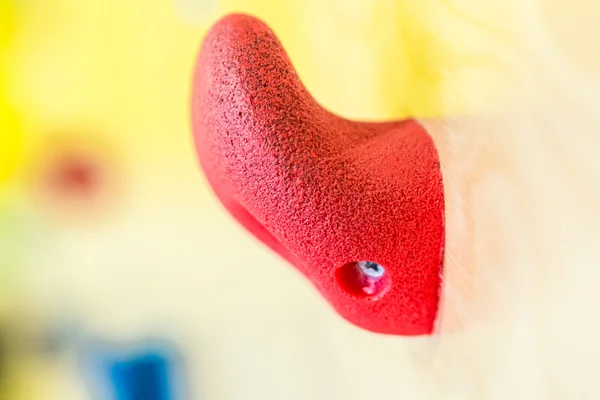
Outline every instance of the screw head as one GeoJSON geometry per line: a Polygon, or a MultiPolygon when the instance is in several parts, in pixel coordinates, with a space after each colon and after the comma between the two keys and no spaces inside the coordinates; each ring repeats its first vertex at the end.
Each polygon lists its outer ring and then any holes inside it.
{"type": "Polygon", "coordinates": [[[370,278],[377,279],[381,278],[385,273],[385,268],[377,263],[368,261],[358,261],[357,265],[359,269],[362,273],[370,278]]]}

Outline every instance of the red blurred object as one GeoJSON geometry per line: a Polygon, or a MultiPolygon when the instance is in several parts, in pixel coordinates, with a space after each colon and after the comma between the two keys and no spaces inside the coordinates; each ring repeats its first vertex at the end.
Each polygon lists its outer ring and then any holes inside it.
{"type": "Polygon", "coordinates": [[[64,195],[71,196],[92,197],[103,183],[101,173],[99,166],[95,165],[95,160],[87,159],[81,155],[65,155],[63,159],[58,162],[55,169],[52,173],[48,183],[52,190],[63,192],[64,195]]]}
{"type": "Polygon", "coordinates": [[[39,203],[45,211],[62,219],[68,218],[72,219],[91,218],[99,217],[99,212],[107,210],[109,205],[115,202],[119,188],[118,179],[119,168],[113,149],[100,139],[81,134],[50,135],[47,142],[40,150],[40,160],[36,165],[34,173],[34,185],[39,203]]]}

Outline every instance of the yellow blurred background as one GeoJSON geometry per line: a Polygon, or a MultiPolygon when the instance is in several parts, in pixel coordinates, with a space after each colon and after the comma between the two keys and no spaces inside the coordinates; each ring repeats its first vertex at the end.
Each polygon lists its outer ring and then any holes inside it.
{"type": "MultiPolygon", "coordinates": [[[[13,400],[54,399],[94,399],[98,396],[82,377],[79,355],[85,336],[126,344],[154,336],[171,341],[185,359],[189,399],[224,399],[391,398],[400,391],[410,398],[427,398],[427,378],[400,361],[411,351],[397,338],[382,338],[353,328],[338,318],[298,274],[252,239],[228,217],[211,194],[196,163],[189,126],[189,90],[194,59],[206,30],[219,18],[228,12],[247,12],[264,19],[278,35],[310,92],[326,107],[346,117],[360,119],[450,116],[507,106],[506,81],[516,60],[494,58],[501,49],[518,47],[519,39],[504,27],[522,23],[514,1],[470,8],[475,2],[384,0],[98,0],[0,0],[0,272],[1,282],[0,334],[7,336],[7,351],[1,350],[0,398],[13,400]],[[59,329],[67,321],[76,321],[80,334],[68,336],[61,350],[48,355],[32,350],[45,332],[59,329]]],[[[585,50],[583,64],[597,63],[585,50]]],[[[550,20],[563,11],[549,12],[550,20]]]]}

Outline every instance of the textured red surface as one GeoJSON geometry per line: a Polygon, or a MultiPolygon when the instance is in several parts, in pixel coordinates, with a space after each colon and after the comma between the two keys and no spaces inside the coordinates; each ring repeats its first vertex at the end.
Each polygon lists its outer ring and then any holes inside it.
{"type": "Polygon", "coordinates": [[[423,128],[415,120],[375,123],[349,121],[337,116],[319,106],[302,84],[277,38],[260,20],[244,15],[230,15],[218,22],[209,32],[200,51],[193,87],[192,121],[200,162],[214,191],[229,211],[251,232],[295,266],[310,280],[339,314],[356,325],[375,332],[406,335],[428,334],[432,332],[439,301],[444,238],[444,206],[442,182],[438,156],[431,139],[423,128]],[[336,273],[340,267],[354,261],[373,261],[386,268],[386,291],[377,296],[360,296],[339,279],[350,275],[336,273]]]}

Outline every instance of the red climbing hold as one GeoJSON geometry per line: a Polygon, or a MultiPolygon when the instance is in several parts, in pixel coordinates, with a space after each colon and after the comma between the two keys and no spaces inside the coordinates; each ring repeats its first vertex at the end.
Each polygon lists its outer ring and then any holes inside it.
{"type": "Polygon", "coordinates": [[[341,316],[357,325],[375,332],[405,335],[430,334],[433,329],[439,302],[444,239],[444,201],[439,159],[432,140],[422,126],[413,119],[381,123],[357,122],[344,119],[329,112],[317,104],[300,81],[279,41],[264,23],[250,16],[230,15],[218,22],[209,32],[200,51],[193,87],[192,112],[193,126],[200,162],[212,187],[227,209],[250,231],[301,271],[316,287],[341,316]]]}

